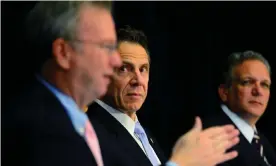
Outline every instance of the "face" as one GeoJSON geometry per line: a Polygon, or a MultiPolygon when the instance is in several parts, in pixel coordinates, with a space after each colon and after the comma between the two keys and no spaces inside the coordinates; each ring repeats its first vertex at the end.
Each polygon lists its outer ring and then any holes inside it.
{"type": "Polygon", "coordinates": [[[145,49],[141,45],[133,43],[127,42],[121,42],[119,45],[119,53],[123,62],[122,66],[116,69],[111,83],[109,89],[107,93],[112,99],[115,103],[115,106],[120,109],[126,111],[130,111],[134,112],[140,109],[145,100],[147,95],[149,76],[149,68],[150,68],[148,55],[145,49]]]}
{"type": "Polygon", "coordinates": [[[89,99],[94,99],[99,97],[105,94],[108,86],[110,82],[110,78],[113,73],[114,67],[119,67],[121,64],[121,60],[118,53],[116,49],[116,37],[114,23],[112,18],[110,12],[104,9],[95,7],[91,7],[87,6],[82,8],[84,9],[80,12],[80,16],[79,25],[77,31],[77,38],[76,43],[78,48],[75,49],[73,57],[71,61],[71,66],[72,76],[75,81],[75,85],[81,93],[86,94],[85,98],[89,99]]]}
{"type": "Polygon", "coordinates": [[[248,60],[235,67],[233,72],[234,78],[231,88],[226,88],[222,90],[221,97],[223,101],[227,102],[231,110],[239,113],[244,114],[247,116],[252,116],[258,118],[263,114],[267,106],[269,100],[270,92],[270,88],[271,82],[269,73],[265,65],[261,61],[255,60],[248,60]]]}

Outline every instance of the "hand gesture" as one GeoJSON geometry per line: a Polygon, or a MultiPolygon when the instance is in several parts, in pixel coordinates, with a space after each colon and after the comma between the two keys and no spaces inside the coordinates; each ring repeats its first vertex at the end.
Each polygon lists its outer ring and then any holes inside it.
{"type": "Polygon", "coordinates": [[[214,166],[217,164],[230,160],[234,158],[238,155],[237,151],[225,152],[230,148],[237,144],[239,141],[238,134],[239,136],[239,130],[235,129],[233,125],[228,125],[212,127],[202,130],[202,123],[200,118],[196,117],[195,123],[193,128],[185,134],[179,138],[175,145],[173,149],[172,156],[170,160],[176,163],[180,166],[214,166]]]}

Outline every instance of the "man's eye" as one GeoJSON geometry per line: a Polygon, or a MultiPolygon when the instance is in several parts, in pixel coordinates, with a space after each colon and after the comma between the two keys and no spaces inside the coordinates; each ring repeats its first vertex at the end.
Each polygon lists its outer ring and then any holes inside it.
{"type": "Polygon", "coordinates": [[[256,80],[252,79],[244,79],[246,80],[242,80],[240,81],[241,85],[245,85],[244,86],[248,85],[252,85],[256,83],[256,80]]]}
{"type": "Polygon", "coordinates": [[[140,72],[144,73],[142,72],[147,72],[148,70],[148,68],[147,67],[143,67],[140,69],[140,72]]]}
{"type": "Polygon", "coordinates": [[[243,85],[248,85],[252,82],[249,80],[242,80],[241,83],[243,85]]]}
{"type": "Polygon", "coordinates": [[[128,71],[128,67],[124,65],[123,66],[119,68],[119,72],[127,72],[128,71]]]}
{"type": "Polygon", "coordinates": [[[262,86],[268,89],[270,89],[270,84],[264,83],[262,83],[262,86]]]}
{"type": "Polygon", "coordinates": [[[113,51],[117,49],[117,45],[106,44],[104,45],[103,46],[110,51],[113,51]]]}

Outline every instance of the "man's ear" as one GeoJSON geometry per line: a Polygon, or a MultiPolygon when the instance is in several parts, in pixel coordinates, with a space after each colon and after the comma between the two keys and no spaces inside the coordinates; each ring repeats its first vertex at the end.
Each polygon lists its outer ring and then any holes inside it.
{"type": "Polygon", "coordinates": [[[67,70],[70,68],[70,63],[72,56],[72,49],[68,43],[63,39],[61,38],[57,38],[52,44],[52,51],[53,57],[57,64],[57,65],[61,67],[62,69],[67,70]]]}
{"type": "Polygon", "coordinates": [[[226,102],[228,98],[229,89],[228,88],[226,84],[220,84],[218,88],[218,93],[220,97],[220,99],[224,102],[226,102]]]}

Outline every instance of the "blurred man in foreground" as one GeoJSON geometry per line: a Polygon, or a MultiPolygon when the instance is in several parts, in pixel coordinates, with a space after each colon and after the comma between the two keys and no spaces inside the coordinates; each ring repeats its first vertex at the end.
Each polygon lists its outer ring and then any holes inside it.
{"type": "Polygon", "coordinates": [[[17,100],[13,101],[5,115],[3,115],[2,132],[2,161],[4,166],[60,166],[64,165],[69,166],[102,166],[103,162],[101,152],[96,134],[89,120],[86,115],[82,110],[82,105],[88,105],[96,99],[106,93],[109,82],[109,78],[113,73],[113,68],[122,65],[116,49],[116,36],[114,24],[111,14],[111,2],[105,2],[87,1],[83,2],[79,1],[61,1],[59,2],[38,2],[29,14],[27,28],[30,32],[28,37],[32,40],[32,52],[38,60],[34,60],[34,65],[38,64],[37,74],[32,84],[17,100]]]}

